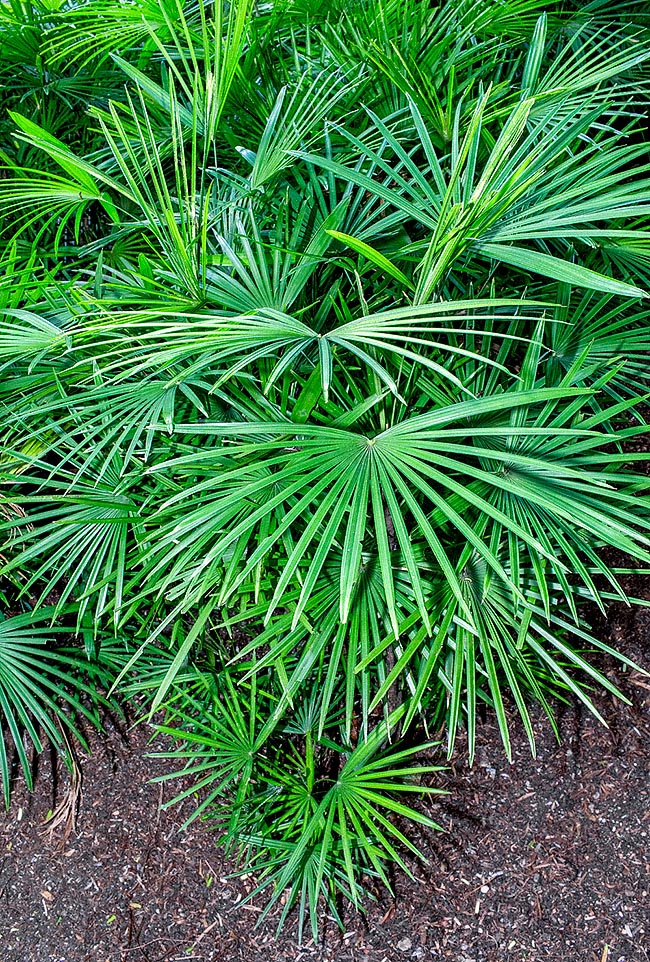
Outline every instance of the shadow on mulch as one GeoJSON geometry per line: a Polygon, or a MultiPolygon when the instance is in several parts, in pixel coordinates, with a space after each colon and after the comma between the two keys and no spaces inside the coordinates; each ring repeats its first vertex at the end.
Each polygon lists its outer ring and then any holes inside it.
{"type": "MultiPolygon", "coordinates": [[[[533,760],[517,722],[513,766],[504,759],[496,726],[487,722],[479,728],[477,762],[469,771],[460,748],[448,774],[439,781],[451,794],[423,803],[448,833],[416,839],[429,858],[428,866],[413,866],[417,880],[396,877],[396,899],[384,898],[370,906],[366,920],[348,911],[345,934],[326,921],[322,943],[298,945],[291,925],[276,942],[274,919],[255,929],[261,903],[235,908],[253,884],[251,879],[232,879],[206,824],[192,824],[186,832],[178,832],[191,804],[162,813],[158,806],[173,788],[149,784],[148,778],[166,771],[164,759],[145,759],[147,731],[137,727],[126,741],[115,728],[93,742],[93,756],[83,760],[83,797],[76,829],[61,849],[44,835],[42,822],[52,805],[53,768],[43,761],[34,797],[18,788],[10,812],[0,818],[0,959],[4,962],[273,962],[317,959],[356,962],[400,962],[414,959],[462,962],[539,962],[650,962],[650,678],[610,667],[609,673],[633,703],[628,707],[601,693],[595,701],[610,726],[606,730],[578,706],[561,710],[562,745],[558,746],[544,718],[537,717],[538,757],[533,760]]],[[[650,664],[650,610],[613,607],[607,631],[626,653],[646,665],[650,664]]]]}

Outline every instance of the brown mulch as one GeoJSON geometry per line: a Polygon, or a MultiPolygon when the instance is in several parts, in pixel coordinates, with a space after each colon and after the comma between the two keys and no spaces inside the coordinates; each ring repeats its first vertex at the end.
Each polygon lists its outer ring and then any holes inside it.
{"type": "MultiPolygon", "coordinates": [[[[344,935],[327,921],[321,944],[298,945],[293,921],[275,941],[275,916],[256,929],[261,903],[236,908],[254,881],[231,877],[207,824],[194,823],[182,834],[178,829],[191,810],[190,803],[161,813],[158,802],[172,796],[172,786],[151,785],[147,779],[168,769],[165,759],[146,760],[147,733],[141,726],[125,736],[115,727],[93,742],[93,757],[83,758],[83,796],[76,828],[62,847],[63,827],[50,839],[43,831],[43,819],[65,792],[66,777],[55,787],[51,765],[42,760],[33,797],[18,787],[9,813],[0,817],[0,959],[4,962],[132,962],[330,960],[389,962],[417,959],[460,962],[542,962],[650,962],[650,679],[638,673],[608,668],[633,703],[628,707],[601,693],[595,698],[610,727],[605,729],[580,707],[566,707],[560,713],[562,743],[558,746],[545,720],[537,718],[538,756],[534,760],[516,723],[515,764],[505,761],[495,725],[489,721],[480,726],[478,760],[470,771],[459,748],[450,773],[439,781],[451,794],[423,803],[448,832],[417,838],[430,863],[414,867],[416,881],[396,875],[394,900],[386,896],[370,906],[366,920],[348,910],[344,935]]],[[[650,610],[614,607],[607,631],[628,655],[650,665],[650,610]]]]}

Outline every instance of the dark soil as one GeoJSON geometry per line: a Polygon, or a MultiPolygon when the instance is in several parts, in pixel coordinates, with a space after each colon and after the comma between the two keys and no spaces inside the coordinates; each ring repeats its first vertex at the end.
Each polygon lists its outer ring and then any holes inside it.
{"type": "MultiPolygon", "coordinates": [[[[125,738],[115,727],[93,742],[93,756],[82,759],[84,785],[77,826],[62,846],[63,827],[48,839],[41,823],[54,804],[52,767],[42,762],[35,796],[17,789],[10,813],[0,819],[0,959],[4,962],[179,962],[183,960],[265,962],[316,959],[385,962],[419,959],[472,962],[553,960],[557,962],[649,962],[650,946],[650,679],[638,672],[607,669],[633,703],[628,707],[601,693],[595,699],[610,727],[604,728],[580,707],[561,709],[562,744],[558,746],[546,721],[537,719],[538,757],[534,760],[516,723],[515,764],[505,761],[495,725],[487,721],[480,729],[477,764],[469,771],[460,748],[448,777],[439,780],[451,794],[423,803],[448,832],[417,839],[430,860],[428,866],[414,866],[415,882],[399,874],[395,880],[396,896],[370,905],[366,920],[349,910],[344,934],[327,921],[321,945],[299,945],[292,925],[275,941],[275,918],[256,928],[261,902],[236,907],[252,886],[252,879],[227,878],[229,871],[206,824],[194,823],[183,833],[178,829],[191,810],[190,804],[161,813],[158,803],[173,794],[171,785],[150,785],[149,778],[170,769],[164,759],[146,760],[147,732],[138,727],[125,738]]],[[[603,634],[645,665],[650,663],[650,610],[616,607],[603,634]]],[[[61,775],[58,798],[66,791],[65,777],[61,775]]]]}

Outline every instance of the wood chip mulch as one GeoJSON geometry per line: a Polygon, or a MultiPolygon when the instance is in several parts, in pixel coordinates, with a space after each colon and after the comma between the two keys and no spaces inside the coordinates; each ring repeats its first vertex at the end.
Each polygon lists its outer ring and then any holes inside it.
{"type": "MultiPolygon", "coordinates": [[[[505,760],[495,725],[488,720],[480,726],[478,757],[471,771],[463,760],[462,745],[441,785],[451,793],[422,803],[447,832],[416,838],[430,862],[413,866],[416,880],[395,876],[395,899],[384,896],[370,906],[366,918],[347,912],[345,934],[326,920],[321,944],[298,944],[293,921],[276,940],[274,918],[256,928],[261,902],[237,908],[254,880],[231,877],[207,824],[194,822],[186,832],[178,832],[191,804],[161,812],[158,803],[173,794],[172,786],[151,785],[149,777],[165,772],[168,761],[146,759],[147,732],[139,726],[127,736],[114,727],[102,738],[93,738],[93,756],[82,758],[83,792],[75,829],[47,832],[42,823],[69,789],[67,779],[42,758],[34,796],[17,787],[10,812],[0,816],[0,961],[7,962],[280,962],[316,960],[355,962],[405,962],[409,960],[468,962],[650,962],[650,678],[636,672],[607,669],[633,703],[628,707],[601,693],[595,699],[610,728],[604,728],[579,706],[561,709],[562,744],[557,744],[545,719],[537,718],[538,754],[534,760],[516,722],[514,765],[505,760]]],[[[608,626],[609,635],[632,657],[650,666],[650,609],[615,609],[608,626]]]]}

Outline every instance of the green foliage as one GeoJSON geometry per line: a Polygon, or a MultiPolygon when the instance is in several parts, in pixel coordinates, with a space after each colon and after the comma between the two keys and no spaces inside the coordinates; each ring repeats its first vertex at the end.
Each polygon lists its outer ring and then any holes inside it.
{"type": "MultiPolygon", "coordinates": [[[[354,0],[350,2],[152,1],[0,2],[0,211],[0,468],[5,600],[34,610],[4,623],[11,642],[0,666],[3,725],[28,773],[21,729],[39,746],[37,726],[51,739],[84,706],[81,667],[163,714],[184,785],[176,800],[198,793],[197,814],[217,820],[226,846],[256,878],[281,926],[294,906],[316,935],[319,899],[340,922],[340,895],[359,908],[369,878],[388,884],[387,864],[418,856],[405,823],[434,824],[402,798],[429,793],[436,768],[414,762],[427,732],[445,731],[449,755],[463,729],[473,759],[479,712],[494,711],[509,756],[512,718],[518,714],[535,751],[529,704],[537,700],[551,719],[556,698],[577,697],[590,708],[594,683],[616,693],[597,652],[630,662],[591,633],[588,608],[627,599],[609,548],[626,554],[634,571],[650,562],[647,480],[630,448],[645,432],[650,336],[650,171],[646,132],[650,22],[644,4],[539,0],[354,0]],[[64,630],[82,640],[86,658],[36,641],[64,630]]],[[[8,795],[7,753],[0,764],[8,795]]]]}
{"type": "Polygon", "coordinates": [[[42,608],[38,611],[7,617],[0,610],[0,715],[3,736],[0,740],[0,773],[5,804],[9,804],[12,779],[17,769],[21,770],[28,786],[32,788],[32,762],[29,756],[30,745],[38,752],[42,752],[44,738],[66,756],[68,749],[67,732],[85,745],[83,729],[78,726],[76,719],[84,718],[97,728],[100,724],[97,710],[99,701],[94,686],[108,683],[108,675],[96,666],[88,665],[76,650],[57,645],[54,640],[60,630],[46,626],[52,614],[51,609],[42,608]]]}
{"type": "MultiPolygon", "coordinates": [[[[366,879],[377,878],[390,888],[386,865],[393,861],[412,874],[400,850],[419,856],[418,850],[394,821],[395,816],[435,829],[439,827],[427,816],[398,799],[410,793],[420,795],[437,791],[422,782],[423,775],[439,771],[435,765],[412,765],[413,756],[429,746],[402,746],[388,741],[390,726],[398,725],[406,706],[394,711],[390,719],[377,722],[364,740],[341,743],[319,732],[322,706],[317,683],[302,702],[297,702],[286,726],[269,725],[270,711],[282,692],[275,672],[256,671],[248,685],[225,667],[207,673],[191,668],[158,731],[177,740],[182,747],[160,755],[184,762],[183,767],[157,779],[162,782],[181,777],[190,784],[166,804],[166,808],[200,792],[203,798],[187,822],[204,813],[217,824],[226,850],[243,865],[242,872],[255,871],[259,883],[248,898],[267,892],[267,902],[262,919],[282,900],[278,929],[295,906],[299,908],[299,935],[308,916],[315,939],[318,934],[319,896],[340,923],[338,896],[342,895],[358,908],[366,892],[366,879]]],[[[325,726],[328,732],[336,731],[338,719],[330,715],[325,726]]]]}

